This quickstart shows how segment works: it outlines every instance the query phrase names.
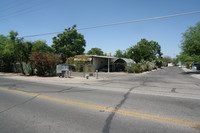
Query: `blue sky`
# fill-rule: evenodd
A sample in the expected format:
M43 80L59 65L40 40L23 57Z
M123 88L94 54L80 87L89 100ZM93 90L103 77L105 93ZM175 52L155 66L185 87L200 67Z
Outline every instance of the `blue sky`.
M82 28L113 23L136 20L155 17L164 16L195 11L200 11L200 0L0 0L0 34L8 35L10 30L18 31L19 36L23 36L35 34L39 34L52 32L61 31L76 24L78 28ZM117 49L124 50L134 45L143 38L156 41L161 45L162 51L164 54L169 56L174 57L181 51L179 47L181 42L182 36L181 34L186 31L189 26L193 26L200 21L200 13L194 14L169 18L147 21L125 24L93 29L84 30L78 31L85 36L86 44L86 52L92 48L96 47L100 48L105 52L111 52L113 55ZM31 38L25 38L25 40L33 41L36 40L45 40L48 45L52 45L52 39L55 35L33 37Z

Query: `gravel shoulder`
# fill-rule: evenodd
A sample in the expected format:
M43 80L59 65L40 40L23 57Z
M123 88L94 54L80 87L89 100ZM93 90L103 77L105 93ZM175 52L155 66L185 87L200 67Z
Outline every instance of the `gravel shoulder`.
M98 79L97 79L94 77L89 77L89 79L87 79L83 77L78 77L74 76L69 78L62 78L57 76L53 77L47 77L31 76L25 76L19 73L4 73L0 72L0 76L5 77L3 78L7 78L21 80L36 82L40 82L47 83L51 82L52 83L57 83L55 82L60 83L82 83L87 81L88 82L94 82L100 80L104 80L104 78Z

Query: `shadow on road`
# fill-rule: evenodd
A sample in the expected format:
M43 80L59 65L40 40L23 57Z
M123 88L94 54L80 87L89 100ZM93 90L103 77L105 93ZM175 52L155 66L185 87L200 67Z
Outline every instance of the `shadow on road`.
M200 74L200 71L192 71L190 72L182 72L180 73L184 75L195 74Z

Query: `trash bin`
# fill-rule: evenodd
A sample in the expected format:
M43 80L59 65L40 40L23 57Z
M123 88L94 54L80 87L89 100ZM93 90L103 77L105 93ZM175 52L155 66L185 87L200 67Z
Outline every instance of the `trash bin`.
M89 78L89 74L85 74L85 78L88 79Z

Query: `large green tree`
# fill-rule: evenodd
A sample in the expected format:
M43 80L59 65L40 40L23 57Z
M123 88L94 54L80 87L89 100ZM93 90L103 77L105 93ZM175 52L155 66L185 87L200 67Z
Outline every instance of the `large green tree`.
M2 62L1 68L3 71L10 72L12 71L13 64L16 64L18 61L20 64L21 70L23 74L25 74L24 71L22 63L27 59L28 55L26 54L27 50L27 48L23 41L23 38L19 38L17 37L18 33L14 31L10 31L10 32L8 36L9 37L5 37L1 36L0 42L1 60L1 64Z
M27 72L32 75L34 71L32 70L34 70L33 66L36 65L30 59L31 55L35 52L41 52L48 55L46 59L51 62L53 61L51 55L54 55L54 50L53 48L48 46L45 41L40 41L40 40L32 42L30 41L24 41L24 39L19 37L18 36L18 32L12 31L10 31L8 36L0 35L0 71L7 72L13 72L14 68L13 70L14 67L17 73L19 68L17 64L21 65L19 66L22 73L25 74L25 72ZM49 62L46 64L48 68L48 64ZM49 66L52 66L50 63ZM26 65L23 64L28 64ZM25 65L25 70L24 68Z
M77 32L76 27L76 25L75 25L71 27L73 28L64 29L66 30L62 33L57 35L57 37L53 37L53 43L52 47L54 48L56 53L60 55L62 59L62 62L65 63L67 57L68 58L77 55L83 54L85 50L86 42L83 35Z
M45 41L37 40L32 42L30 41L23 42L25 43L23 44L27 47L27 51L25 52L25 56L26 55L24 59L25 63L29 64L30 66L29 74L32 75L34 74L34 68L33 64L34 65L32 61L30 61L30 58L32 54L33 53L38 51L46 53L51 52L53 52L53 48L49 47L46 43Z
M132 58L132 49L130 48L125 49L127 50L119 50L121 49L117 50L116 51L114 56L120 58Z
M1 35L0 36L0 71L7 72L11 72L12 70L12 64L14 60L14 56L15 58L14 54L11 49L12 49L12 46L10 45L8 45L9 38L7 36Z
M17 61L20 65L21 70L22 74L26 75L25 74L25 70L24 72L23 64L24 62L28 62L29 58L28 60L29 54L28 56L29 52L28 49L28 45L24 42L23 38L16 37L18 36L18 32L12 31L10 31L9 36L9 40L10 38L9 42L12 46L12 49L11 49L13 52L15 56L15 64Z
M99 48L92 48L86 53L89 55L101 55L99 56L104 55L103 51Z
M114 56L120 58L125 58L126 51L123 51L119 49L118 51L117 49Z
M53 49L47 45L45 41L38 40L33 42L32 43L32 47L31 51L34 52L38 51L47 52L53 52Z
M161 47L158 43L158 42L153 41L149 41L145 39L141 39L141 41L137 43L138 44L129 49L129 53L132 53L132 57L136 62L140 62L141 60L150 61L157 60L155 59L161 58L162 54L161 51Z
M192 27L189 27L182 35L182 41L181 45L182 51L186 54L190 56L195 55L199 55L200 53L200 22L199 22L195 25L197 26Z
M162 61L168 63L172 63L173 59L169 56L164 56L162 59Z
M183 63L188 62L188 61L191 62L193 61L200 62L200 22L198 22L195 26L191 27L188 28L182 35L181 47L182 51L180 55L179 56L180 61Z

